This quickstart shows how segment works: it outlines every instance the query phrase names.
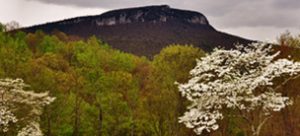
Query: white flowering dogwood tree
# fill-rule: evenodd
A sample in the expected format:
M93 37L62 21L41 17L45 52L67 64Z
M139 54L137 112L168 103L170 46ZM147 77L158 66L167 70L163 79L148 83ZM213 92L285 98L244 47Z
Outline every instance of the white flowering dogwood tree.
M24 89L30 87L24 83L22 79L0 79L0 134L16 135L21 136L39 136L43 135L39 123L39 117L42 113L42 108L55 100L55 98L49 96L47 92L41 93L37 93L30 91Z
M298 77L297 75L300 71L300 63L285 59L277 59L279 52L275 53L272 51L272 47L263 43L254 43L245 47L238 45L236 49L228 50L216 49L210 54L198 60L195 68L190 71L191 79L186 83L178 84L179 92L191 102L191 105L187 108L188 110L183 116L179 118L179 122L185 124L187 128L191 128L199 135L205 131L210 132L219 128L218 121L224 118L223 109L229 109L236 110L238 114L250 124L252 134L258 136L263 125L271 116L273 111L279 111L291 103L288 97L284 96L277 91L280 86L292 79ZM261 112L256 116L260 116L258 123L253 123L247 116L248 112ZM274 84L274 80L279 79L277 78L284 79L282 82Z

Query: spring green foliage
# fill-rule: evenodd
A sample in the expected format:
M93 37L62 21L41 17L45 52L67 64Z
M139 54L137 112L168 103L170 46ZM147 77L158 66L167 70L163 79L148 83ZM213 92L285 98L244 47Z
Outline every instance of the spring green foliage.
M49 91L50 95L55 96L56 100L50 105L45 107L41 122L42 131L46 135L100 135L119 136L134 135L138 136L151 135L170 135L174 134L173 129L177 129L181 128L177 122L177 118L180 110L177 104L180 103L180 98L173 81L181 80L188 75L188 70L192 68L195 63L195 59L204 55L204 52L191 46L181 46L177 45L171 46L165 49L151 61L144 57L140 57L118 51L113 49L95 37L92 37L85 41L74 41L70 40L64 35L62 40L60 35L47 35L40 31L34 33L26 34L21 32L17 33L13 36L0 32L0 77L23 78L35 90L45 90Z
M51 96L57 98L54 102L44 108L40 123L42 130L45 135L82 136L91 136L95 135L102 136L175 136L194 135L194 133L178 122L178 117L182 116L188 103L185 99L181 97L174 82L185 82L188 80L189 70L193 68L196 64L196 59L206 55L201 49L190 46L171 45L163 50L151 60L144 57L140 57L113 49L108 45L95 37L92 37L86 40L74 40L74 37L68 36L58 31L53 35L47 35L40 31L27 34L21 32L11 35L0 31L0 78L21 78L35 90L44 90L49 92ZM228 113L229 118L220 123L224 129L216 132L211 135L229 135L233 134L240 135L245 132L243 127L239 125L241 122L238 118L232 117ZM289 115L298 115L297 112L290 112Z

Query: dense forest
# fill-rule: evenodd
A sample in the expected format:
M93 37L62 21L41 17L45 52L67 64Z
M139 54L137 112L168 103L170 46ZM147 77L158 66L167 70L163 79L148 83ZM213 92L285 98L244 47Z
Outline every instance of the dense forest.
M42 132L48 136L118 136L176 136L197 135L178 121L178 117L183 115L189 102L182 97L175 82L186 82L189 77L189 71L196 66L196 58L201 58L207 54L200 49L189 45L171 45L165 48L151 60L145 57L140 57L114 49L94 36L85 40L56 31L51 36L39 31L27 34L22 32L12 34L6 33L1 27L0 38L0 78L23 79L26 84L30 85L30 90L37 92L49 92L49 96L57 98L49 105L44 106L40 121ZM276 136L292 136L300 135L300 106L299 91L300 79L298 78L287 83L280 89L284 95L288 96L293 100L293 104L279 112L275 112L273 117L262 129L261 135ZM220 123L220 129L208 135L215 136L242 136L249 135L248 128L240 117L233 116L235 111L226 111L226 117ZM300 60L299 38L285 34L279 40L280 46L276 47L281 51L280 57L290 57L295 60ZM18 127L10 128L10 134L15 134ZM8 135L5 133L0 131L0 135Z

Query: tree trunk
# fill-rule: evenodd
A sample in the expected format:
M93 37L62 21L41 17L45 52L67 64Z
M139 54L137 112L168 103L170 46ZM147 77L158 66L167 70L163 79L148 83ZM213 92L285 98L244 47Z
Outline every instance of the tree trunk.
M76 94L75 99L75 106L74 108L75 112L75 116L74 123L73 132L72 136L79 136L79 132L80 118L80 112L79 114L80 106L80 102L78 94Z
M268 119L272 117L273 116L269 116L265 118L257 125L259 126L256 127L252 125L251 130L252 128L253 136L259 136L262 128L265 123L266 123Z
M177 110L175 114L176 117L179 117L183 115L181 114L183 114L185 110L184 101L185 98L181 96L181 93L180 92L176 92L177 96L177 101L178 103L176 109L177 107ZM171 135L175 136L186 135L183 131L183 130L179 123L178 124L178 119L176 118L174 121L175 128L172 128L171 131L172 132L174 133ZM175 130L173 129L177 130L173 132L172 129Z
M164 131L163 124L164 122L162 117L160 117L159 122L159 124L160 136L163 136L164 135Z
M99 106L98 109L99 109L98 118L98 136L102 136L102 126L103 116L103 112L101 106Z
M50 112L49 108L47 105L45 108L46 113L47 125L47 130L46 134L47 136L51 136L52 135L51 130L51 117L49 116L51 116L49 112Z
M289 113L289 109L288 108L284 109L282 112L281 110L283 122L284 124L284 128L285 136L293 136L293 127L292 125L289 116L290 118Z

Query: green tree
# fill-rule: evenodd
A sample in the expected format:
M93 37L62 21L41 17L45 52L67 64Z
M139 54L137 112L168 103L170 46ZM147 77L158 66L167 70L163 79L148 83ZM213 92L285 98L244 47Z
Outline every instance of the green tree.
M159 54L155 56L152 63L153 67L150 78L150 82L147 87L148 91L148 98L146 102L146 106L148 111L149 120L155 135L159 136L174 135L187 135L187 131L182 129L183 127L177 122L177 117L183 113L184 109L184 102L176 88L175 81L185 81L190 69L196 64L196 58L202 58L205 54L201 49L188 46L172 45L162 50Z

